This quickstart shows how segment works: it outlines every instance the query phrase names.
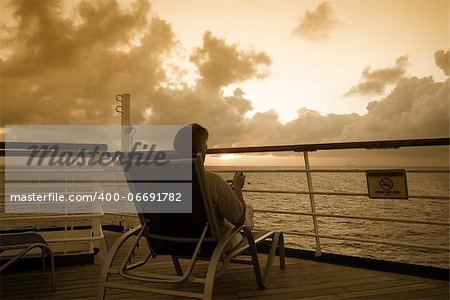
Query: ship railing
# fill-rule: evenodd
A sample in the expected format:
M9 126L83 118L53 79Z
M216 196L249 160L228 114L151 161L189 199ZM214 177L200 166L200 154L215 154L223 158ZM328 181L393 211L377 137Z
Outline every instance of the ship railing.
M311 217L313 229L312 233L283 230L286 235L314 238L315 242L315 255L319 257L322 253L322 239L326 239L375 244L443 251L449 251L448 246L440 246L411 243L380 239L362 238L340 235L321 234L318 219L323 218L348 219L411 224L417 224L449 227L450 223L446 221L423 220L414 218L378 217L363 215L354 215L317 212L316 196L368 197L368 193L352 192L316 191L313 185L313 173L363 173L374 168L312 168L310 163L309 154L313 152L334 150L375 149L397 149L409 147L448 147L450 143L450 138L435 138L431 139L398 140L357 142L289 145L252 147L216 148L208 149L208 155L257 153L266 154L277 152L296 153L302 154L304 162L304 169L287 169L280 170L270 169L252 169L238 168L247 173L263 173L276 172L285 173L289 172L296 173L305 173L307 181L307 190L286 190L244 189L244 193L309 195L309 211L296 211L255 209L255 213L262 213ZM60 218L65 223L64 228L69 229L73 227L67 224L78 218L85 218L83 214L75 215L68 214L59 216L1 216L2 221L14 222L33 221ZM93 222L92 229L94 233L86 239L92 242L98 241L103 239L100 221L103 214L90 215ZM448 166L447 168L405 168L407 173L450 173ZM95 182L99 186L104 187L108 186L121 187L127 189L127 184L122 175L122 179L116 179L109 182ZM410 194L407 198L418 199L449 200L449 196L433 195ZM67 243L71 241L79 241L85 237L73 237L60 239L54 238L53 243ZM118 212L113 214L114 218L119 217L123 220L136 216L135 214ZM121 168L116 167L100 170L104 172L122 173ZM233 172L236 170L222 170L221 173ZM69 172L84 172L81 170L73 169ZM87 173L92 170L83 170Z
M9 232L35 231L43 237L55 253L64 255L73 254L96 253L95 259L96 263L101 263L106 256L107 250L105 239L102 228L103 212L99 205L95 205L95 209L84 212L73 211L69 205L65 203L65 209L52 212L40 211L39 202L27 202L27 205L35 205L38 207L27 213L9 212L6 207L7 186L20 188L20 195L26 195L45 190L56 191L61 195L66 195L80 194L87 195L102 191L101 185L91 180L83 184L74 183L73 176L79 176L105 173L105 169L97 168L90 169L86 168L58 167L48 167L44 166L36 167L28 167L17 165L5 167L3 177L0 181L3 190L0 195L3 200L0 214L1 232ZM0 156L6 159L22 159L30 154L26 147L40 143L10 143L0 142ZM89 144L59 143L61 149L74 151L87 150L96 146L103 151L107 149L107 145L99 144ZM40 175L45 174L61 174L57 180L47 180ZM1 257L8 257L15 254L4 252ZM15 203L8 203L11 208ZM15 179L8 179L8 175ZM79 190L75 193L74 188Z
M367 238L357 238L345 236L329 235L320 233L318 219L323 218L333 218L374 221L396 223L430 225L450 227L450 223L446 221L437 221L412 218L399 218L377 217L362 215L320 213L316 211L315 196L330 196L369 197L368 193L321 191L315 191L313 187L313 179L311 174L316 173L364 173L374 168L311 168L309 157L309 152L333 150L372 149L397 149L405 147L449 146L450 138L440 138L436 139L395 140L383 141L358 142L338 143L272 146L229 148L215 148L207 150L209 155L226 154L261 153L288 152L303 153L304 169L253 169L239 168L239 170L248 173L306 173L308 190L289 190L243 189L243 193L276 194L308 195L310 202L310 211L294 211L255 209L255 213L263 213L285 215L307 216L312 218L313 233L302 233L289 230L282 230L286 235L315 238L315 255L319 257L322 253L322 246L321 239L326 239L394 246L443 251L449 251L448 246L437 246ZM450 173L449 168L405 168L406 173L410 174L415 173ZM408 199L449 200L449 196L426 194L409 194ZM120 217L126 228L126 223L129 218L136 218L136 214L126 213L117 213L114 217ZM219 173L233 173L237 170L220 170ZM117 182L117 185L128 186L125 182Z
M364 173L375 168L312 168L309 159L309 152L335 150L370 149L389 149L393 150L406 147L425 147L429 146L448 147L450 143L450 138L439 138L435 139L394 140L384 141L355 142L341 143L313 144L230 148L215 148L207 150L209 155L231 154L287 152L302 153L304 161L304 169L260 169L256 169L241 167L235 170L221 170L217 173L233 173L238 170L247 173L305 173L307 178L307 190L263 189L243 189L243 193L308 195L310 211L295 211L255 209L255 213L303 216L312 217L313 233L305 233L288 230L282 230L286 235L315 238L315 255L319 257L322 253L322 244L321 239L327 239L354 242L364 243L443 251L449 251L448 246L438 246L368 238L358 238L340 235L328 235L320 232L318 218L349 219L396 223L429 225L450 227L450 223L446 221L438 221L413 218L387 217L378 217L363 215L336 214L317 212L315 196L369 197L369 193L355 192L315 191L313 187L313 173ZM405 168L406 174L419 173L438 173L450 174L450 169L446 168ZM407 199L449 200L449 196L428 194L409 194ZM130 218L137 218L135 214L118 212L114 217L120 217L126 228ZM116 182L126 188L126 182Z
M304 195L309 195L310 211L295 211L255 209L255 213L281 214L312 217L313 233L303 233L290 230L283 231L286 235L306 237L311 237L315 239L315 256L322 256L322 246L321 239L328 239L355 242L387 245L441 251L449 251L449 246L439 246L410 243L380 239L358 238L341 235L329 235L320 233L318 218L337 218L415 224L442 226L449 227L450 223L446 221L438 221L407 218L374 217L365 215L354 215L321 213L317 212L315 196L330 196L369 197L369 193L314 191L312 173L341 173L364 172L374 169L350 168L339 168L315 169L311 168L309 156L310 152L334 150L375 149L396 149L408 147L450 146L450 138L434 138L430 139L393 140L381 141L353 142L338 143L312 144L252 147L217 148L209 149L207 154L231 154L289 152L303 153L304 169L297 170L252 169L238 168L245 173L289 172L306 174L308 190L277 190L255 189L243 189L244 193L262 193ZM406 169L406 173L449 173L449 168ZM417 195L411 194L407 198L442 200L449 200L449 196L437 195ZM219 173L234 172L238 170L226 170Z

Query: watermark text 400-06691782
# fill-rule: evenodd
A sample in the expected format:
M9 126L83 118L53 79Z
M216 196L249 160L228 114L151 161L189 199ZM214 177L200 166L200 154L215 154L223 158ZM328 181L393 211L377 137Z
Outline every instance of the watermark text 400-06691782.
M125 130L120 126L102 126L7 126L6 131L5 189L7 194L5 205L6 212L23 213L49 213L101 211L106 212L164 212L185 213L191 211L192 163L180 163L180 157L176 156L173 149L173 140L181 125L136 126L133 138L134 142L124 146L121 134ZM125 152L121 149L132 149Z

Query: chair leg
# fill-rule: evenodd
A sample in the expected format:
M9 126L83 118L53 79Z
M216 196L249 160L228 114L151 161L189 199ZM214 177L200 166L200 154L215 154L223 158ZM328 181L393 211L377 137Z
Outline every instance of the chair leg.
M203 299L209 300L212 299L214 284L217 273L218 266L223 253L225 248L227 244L227 242L221 241L216 247L211 257L208 267L205 279L205 285L204 290Z
M243 231L246 238L249 246L248 250L250 254L252 259L252 263L255 275L256 281L257 284L260 289L264 289L266 286L265 280L263 278L259 262L258 254L257 251L256 246L251 233L250 230L249 230L245 228Z
M255 244L252 239L248 238L249 246L249 251L251 255L255 274L258 287L263 289L267 286L270 273L277 248L278 247L280 259L280 268L283 269L285 268L285 259L284 240L282 232L275 232L272 237L272 241L270 250L268 255L266 264L264 269L264 273L265 274L261 275L261 271L259 263L258 255ZM252 233L246 233L246 236L249 235Z
M98 299L104 299L106 291L106 283L108 279L109 275L109 270L119 250L124 243L132 236L141 229L142 225L139 225L134 228L126 233L122 234L116 241L113 245L108 254L105 260L101 273L99 282L98 295Z
M260 268L258 255L256 251L257 250L253 251L250 251L250 253L252 257L252 263L255 275L257 286L261 289L265 289L266 285L264 282L261 272L261 268Z
M280 264L280 269L285 269L285 253L284 240L284 236L282 232L280 232L280 235L278 245L279 254Z
M42 266L42 271L46 271L46 262L47 258L48 258L50 262L51 280L51 289L53 292L56 291L55 278L55 268L54 257L53 253L49 247L47 246L45 247L43 246L39 248L41 248Z
M52 291L56 291L55 280L55 265L53 252L52 252L49 250L47 254L50 258L51 277L51 285Z
M176 271L176 274L179 276L183 276L183 274L180 263L178 257L174 256L172 256L172 260Z
M265 287L268 283L268 281L273 262L276 252L277 247L279 244L280 236L280 232L275 232L272 237L272 241L271 246L265 267L264 272L263 278Z
M101 281L99 284L98 294L97 297L99 299L103 299L101 300L105 299L106 289L105 284L108 278L108 275L105 276L105 281Z
M45 271L46 269L46 251L42 246L41 248L41 253L42 267L42 271ZM48 256L48 253L47 254Z

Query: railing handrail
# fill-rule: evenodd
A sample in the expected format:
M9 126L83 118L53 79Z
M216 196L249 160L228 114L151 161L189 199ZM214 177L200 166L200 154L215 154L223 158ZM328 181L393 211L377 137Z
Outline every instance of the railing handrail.
M39 147L51 145L55 145L59 147L59 150L85 150L83 151L91 150L106 151L108 148L107 144L95 143L77 143L55 142L12 142L0 141L0 150L26 150L31 147L35 146Z
M247 173L304 173L308 172L313 173L365 173L370 170L375 170L378 168L331 168L327 167L319 169L310 169L306 170L300 166L293 168L285 169L283 165L279 169L275 169L279 166L268 166L256 169L252 169L244 167L239 169L239 171ZM406 172L411 173L450 173L450 169L448 167L444 167L428 168L427 167L423 169L411 168L404 168ZM230 169L212 169L213 172L218 173L233 173L237 171L235 166ZM386 167L382 168L377 169L386 169ZM218 166L210 166L214 168ZM270 168L272 169L265 169Z
M375 141L345 142L327 143L305 144L277 145L279 146L257 146L239 147L217 148L212 148L208 149L207 154L241 153L277 152L285 152L292 151L297 152L325 150L366 149L388 149L393 148L395 149L405 147L430 146L450 146L450 137L442 137L440 138L412 139L391 140Z

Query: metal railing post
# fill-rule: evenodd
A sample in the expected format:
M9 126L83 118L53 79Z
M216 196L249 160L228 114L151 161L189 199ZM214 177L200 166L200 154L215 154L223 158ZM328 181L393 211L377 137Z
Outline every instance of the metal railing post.
M131 137L132 127L130 123L130 94L124 93L125 94L120 94L116 96L116 101L122 103L116 106L116 112L121 113L121 151L125 152L129 152L131 149Z
M309 193L310 203L313 222L314 231L316 246L316 251L315 256L321 256L321 243L320 243L318 222L316 214L315 201L313 191L312 179L310 169L309 159L308 155L308 151L303 151L303 155L304 157L306 174Z

